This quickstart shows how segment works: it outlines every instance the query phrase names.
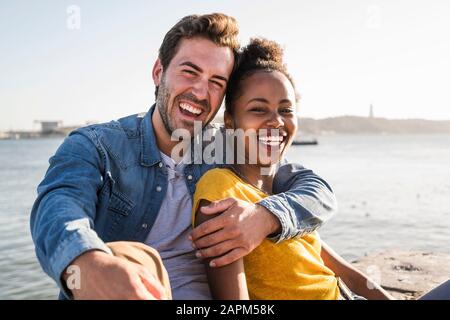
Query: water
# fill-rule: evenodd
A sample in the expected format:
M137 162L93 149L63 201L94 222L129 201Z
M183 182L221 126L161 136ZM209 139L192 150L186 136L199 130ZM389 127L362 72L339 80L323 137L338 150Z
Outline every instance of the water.
M299 162L314 170L331 184L337 196L339 204L339 213L320 230L321 237L348 260L353 260L366 254L393 248L442 252L450 252L450 135L423 135L341 136L320 137L320 146L291 149L289 157L292 161Z
M42 272L34 252L34 248L31 238L29 224L29 217L32 205L36 196L36 187L43 177L48 165L48 159L55 151L63 139L44 139L40 140L0 140L0 299L55 299L58 291L53 281Z
M320 230L322 238L346 258L351 260L373 252L394 248L442 252L450 252L450 135L378 136L347 136L321 136L319 146L294 146L289 151L289 159L313 169L330 183L337 194L340 209L338 214ZM55 284L42 272L35 255L29 229L29 214L36 195L36 187L47 169L48 160L63 139L43 139L36 140L0 141L0 299L55 299L58 291Z

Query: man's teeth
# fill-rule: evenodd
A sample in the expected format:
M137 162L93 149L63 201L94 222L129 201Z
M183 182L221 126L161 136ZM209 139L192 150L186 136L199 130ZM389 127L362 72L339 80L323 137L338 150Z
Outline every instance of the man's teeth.
M261 143L272 146L276 146L282 143L284 139L284 137L282 136L260 136L258 138Z
M189 104L185 103L180 103L180 108L189 112L193 114L198 115L202 113L202 109L198 108L195 107Z

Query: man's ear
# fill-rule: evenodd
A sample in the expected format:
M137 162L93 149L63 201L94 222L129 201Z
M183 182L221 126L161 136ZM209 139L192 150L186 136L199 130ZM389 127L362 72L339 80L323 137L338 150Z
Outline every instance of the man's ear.
M162 77L163 72L163 68L160 59L158 58L155 62L153 67L152 74L153 80L156 87L157 87L160 85Z
M234 127L234 123L233 118L229 112L227 111L225 111L224 114L224 124L226 129L233 129Z

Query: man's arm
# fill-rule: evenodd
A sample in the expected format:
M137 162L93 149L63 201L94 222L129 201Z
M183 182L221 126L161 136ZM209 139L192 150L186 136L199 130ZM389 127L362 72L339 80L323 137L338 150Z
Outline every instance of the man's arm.
M282 192L266 198L256 204L230 198L215 202L201 208L201 213L209 215L224 212L220 216L210 220L195 228L192 233L190 238L203 257L208 258L216 257L212 262L218 266L223 266L233 262L249 253L265 239L270 236L272 240L279 241L312 232L328 219L337 209L336 199L330 187L326 182L311 171L298 165L288 164L280 167L275 178L273 188L275 192ZM228 245L224 245L225 240L229 244L233 244L233 249Z
M89 129L80 129L68 136L50 160L50 165L43 180L38 188L38 196L32 208L30 223L31 232L35 247L37 257L43 269L58 285L67 297L92 299L103 298L122 298L149 299L156 295L150 294L148 288L155 281L142 270L113 256L111 251L94 230L94 222L96 214L97 194L103 184L103 169L102 157L91 138ZM69 291L64 282L70 276L64 272L69 265L77 265L80 274L74 275L80 277L80 289Z
M311 170L307 169L300 165L294 164L286 164L280 167L274 179L273 186L273 195L262 200L258 204L264 207L278 218L281 225L281 232L273 236L271 240L280 241L310 233L314 231L330 218L337 210L337 202L334 194L328 183L317 175Z
M83 134L76 132L67 137L49 161L50 165L43 180L38 187L38 196L33 206L30 221L31 233L35 246L36 253L41 266L48 275L53 278L66 295L69 295L61 279L64 270L78 256L90 250L99 250L107 253L111 253L109 249L93 230L97 199L97 191L102 187L102 178L101 171L102 163L97 150L90 138L86 136L87 132L83 131Z

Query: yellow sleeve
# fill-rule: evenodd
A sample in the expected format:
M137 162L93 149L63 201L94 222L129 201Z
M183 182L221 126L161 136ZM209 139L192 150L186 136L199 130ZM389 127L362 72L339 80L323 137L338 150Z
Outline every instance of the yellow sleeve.
M221 200L225 198L231 197L239 199L242 199L243 195L239 187L240 182L236 176L230 171L226 169L220 169L216 168L205 173L197 183L193 199L192 220L192 225L194 226L196 213L201 200L206 200L211 202Z

